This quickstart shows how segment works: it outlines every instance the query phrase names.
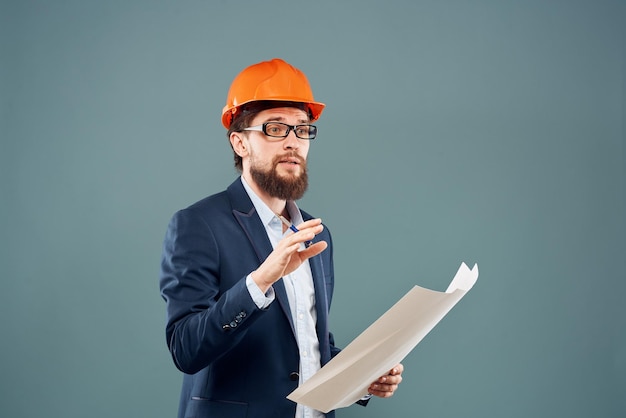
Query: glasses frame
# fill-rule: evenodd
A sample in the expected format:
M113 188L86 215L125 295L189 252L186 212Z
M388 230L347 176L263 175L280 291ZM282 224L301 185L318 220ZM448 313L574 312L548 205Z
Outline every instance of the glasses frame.
M273 121L269 121L263 123L260 125L253 126L243 129L243 131L257 131L261 132L265 135L270 138L276 138L283 139L287 137L289 133L293 131L296 137L300 139L311 141L315 139L317 135L317 125L307 124L290 125L282 122ZM267 124L277 124L282 125L287 127L287 131L285 135L272 135L267 132ZM306 126L314 128L314 132L312 137L303 137L299 136L297 132L297 128Z

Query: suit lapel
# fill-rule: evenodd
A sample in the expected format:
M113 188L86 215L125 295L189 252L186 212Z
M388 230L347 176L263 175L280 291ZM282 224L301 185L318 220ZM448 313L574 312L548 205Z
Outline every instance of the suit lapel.
M328 313L329 309L326 285L325 285L323 264L321 255L318 255L309 259L315 292L315 307L317 315L316 326L316 331L318 338L322 365L330 360L330 353L328 339L329 334L328 327Z
M266 259L273 249L264 226L261 221L252 202L246 192L240 179L237 180L231 184L227 190L233 209L233 214L249 240L255 251L260 264ZM282 278L273 284L276 299L289 322L295 339L295 327L290 312L289 304L285 287Z

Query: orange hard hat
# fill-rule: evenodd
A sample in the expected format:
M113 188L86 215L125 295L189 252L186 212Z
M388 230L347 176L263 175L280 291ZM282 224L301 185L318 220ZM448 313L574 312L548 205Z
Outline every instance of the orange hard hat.
M325 104L315 101L307 78L304 73L281 59L274 58L270 61L265 61L249 66L236 76L232 83L228 93L226 103L222 115L222 124L229 130L232 121L242 105L256 101L282 101L302 103L307 107L311 117L311 121L317 120L321 114Z

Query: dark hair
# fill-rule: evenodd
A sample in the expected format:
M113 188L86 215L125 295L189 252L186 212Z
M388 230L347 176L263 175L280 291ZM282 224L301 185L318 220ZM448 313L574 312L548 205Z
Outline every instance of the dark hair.
M310 119L312 118L312 114L305 103L282 101L269 101L256 101L243 105L239 111L235 115L227 132L227 137L230 142L230 135L234 132L242 132L245 128L249 127L251 122L257 114L265 110L282 107L293 107L305 111ZM239 172L243 172L242 159L233 149L234 159L234 165Z

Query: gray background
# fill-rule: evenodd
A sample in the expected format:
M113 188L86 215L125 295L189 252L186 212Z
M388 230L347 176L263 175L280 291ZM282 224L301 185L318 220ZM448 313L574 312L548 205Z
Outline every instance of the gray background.
M331 320L339 345L346 345L415 284L443 291L462 260L480 265L479 283L405 360L405 380L393 400L375 400L365 409L355 406L339 411L338 417L622 417L626 415L625 193L626 7L623 1L232 1L2 1L0 8L1 85L0 328L0 417L174 417L181 378L169 358L164 339L164 305L158 293L158 267L165 226L174 211L227 186L236 176L220 115L232 77L249 64L279 56L306 71L318 100L327 104L310 157L312 184L300 206L325 220L334 236L337 284Z

